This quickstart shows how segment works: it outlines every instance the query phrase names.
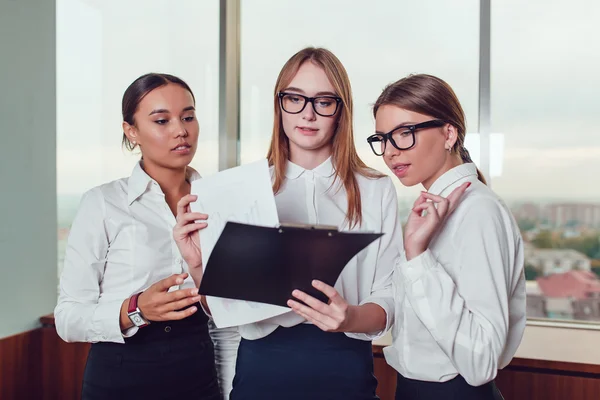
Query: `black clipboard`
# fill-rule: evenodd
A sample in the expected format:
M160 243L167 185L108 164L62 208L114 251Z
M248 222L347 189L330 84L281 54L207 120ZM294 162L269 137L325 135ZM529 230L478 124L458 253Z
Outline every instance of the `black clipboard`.
M312 280L317 279L333 286L346 265L356 254L383 235L382 233L362 233L340 232L334 227L304 226L283 225L276 228L272 228L231 222L227 222L208 260L199 290L204 295L265 303L286 307L294 289L298 289L324 302L328 301L327 297L321 292L312 287Z

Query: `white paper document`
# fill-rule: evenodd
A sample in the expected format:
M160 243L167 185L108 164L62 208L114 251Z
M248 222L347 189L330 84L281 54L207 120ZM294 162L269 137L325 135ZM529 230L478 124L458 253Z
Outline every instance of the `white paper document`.
M279 226L279 222L267 159L244 165L219 172L211 176L193 181L191 185L191 194L197 195L198 199L190 205L191 211L208 214L207 227L200 231L200 243L204 268L208 265L211 253L220 235L228 221L271 227ZM216 326L220 328L242 325L262 320L289 312L290 308L261 303L207 296L207 300Z

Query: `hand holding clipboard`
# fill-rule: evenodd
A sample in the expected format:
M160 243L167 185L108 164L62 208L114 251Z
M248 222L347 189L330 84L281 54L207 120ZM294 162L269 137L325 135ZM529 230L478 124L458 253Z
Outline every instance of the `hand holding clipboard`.
M323 293L312 286L312 281L316 279L333 286L347 263L359 252L383 234L377 233L363 233L341 232L334 228L323 228L307 226L282 226L273 228L228 222L220 236L213 250L200 287L200 293L205 295L271 304L286 307L293 290L298 289L326 303L328 299Z

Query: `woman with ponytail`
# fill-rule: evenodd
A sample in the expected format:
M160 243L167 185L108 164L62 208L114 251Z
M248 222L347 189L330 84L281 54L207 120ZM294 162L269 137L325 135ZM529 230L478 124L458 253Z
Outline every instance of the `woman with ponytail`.
M386 87L375 103L376 133L367 139L375 154L382 156L387 165L405 186L423 185L424 190L415 202L404 229L404 252L394 266L393 289L395 304L395 322L393 328L393 344L384 350L387 362L398 371L396 399L409 400L438 399L484 400L502 398L493 382L498 370L510 363L521 340L525 325L525 286L522 238L513 217L504 203L486 184L484 177L473 163L464 143L466 128L464 112L454 92L446 82L431 75L411 75Z

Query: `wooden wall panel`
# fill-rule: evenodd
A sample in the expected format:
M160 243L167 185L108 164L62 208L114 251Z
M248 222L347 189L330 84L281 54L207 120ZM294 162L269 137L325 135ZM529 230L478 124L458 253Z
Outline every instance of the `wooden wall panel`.
M83 373L90 345L86 343L65 343L58 335L54 327L41 327L44 353L42 372L42 385L44 388L44 400L79 400L81 397L81 386L83 379Z
M39 329L0 340L0 400L40 399L45 400L79 400L83 373L90 344L81 343L67 344L57 336L51 317L42 319L43 327ZM506 400L600 400L600 365L579 364L536 360L514 359L508 367L499 372L496 382ZM386 363L380 346L373 346L375 373L379 383L378 394L382 400L393 400L396 383L396 372Z
M42 346L42 335L40 330L33 330L16 335L0 340L0 399L4 400L21 399L38 399L42 398L42 389L40 386L42 371L41 362L43 357Z

